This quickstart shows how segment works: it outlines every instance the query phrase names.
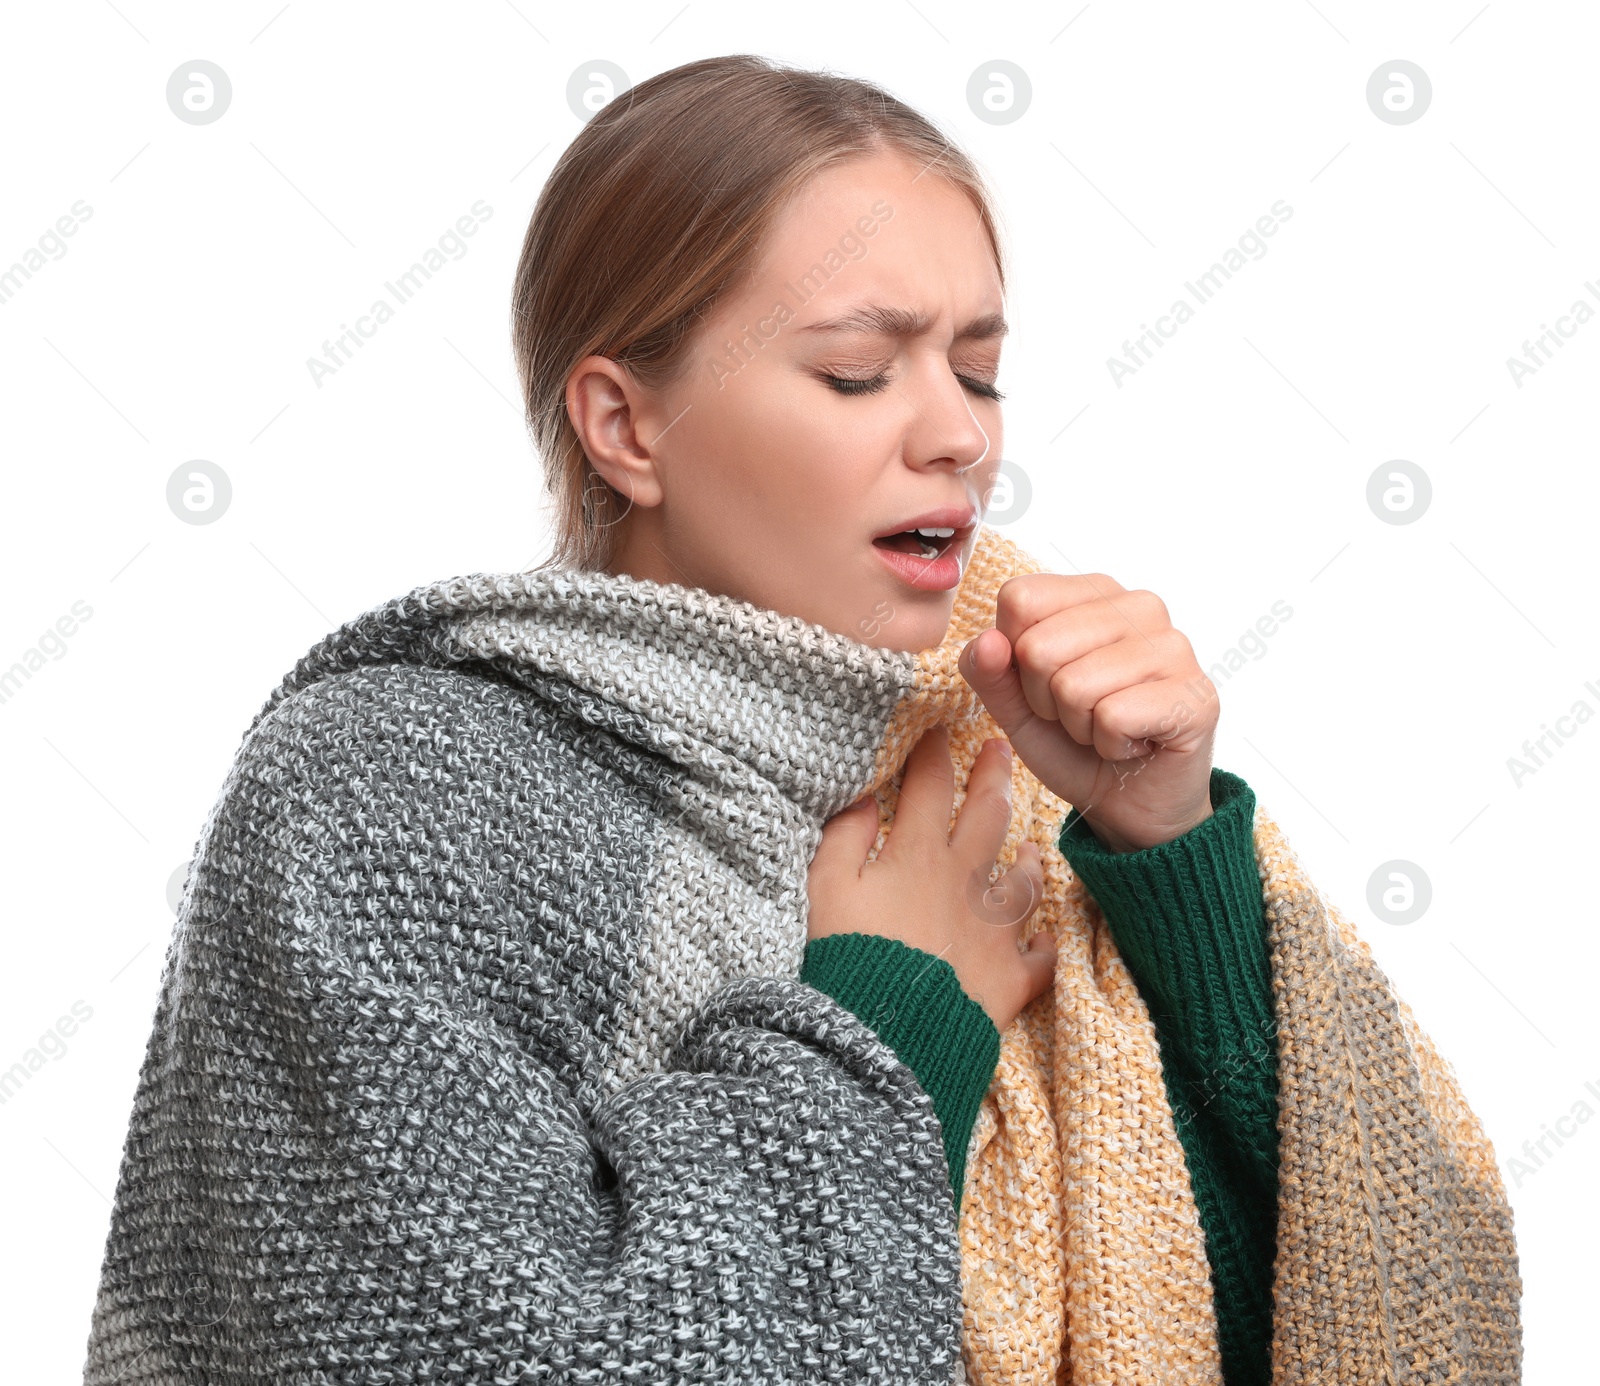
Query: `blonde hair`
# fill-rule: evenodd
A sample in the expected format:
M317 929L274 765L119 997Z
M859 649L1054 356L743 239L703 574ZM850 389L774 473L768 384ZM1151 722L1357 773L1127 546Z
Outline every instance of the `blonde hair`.
M848 159L896 149L966 192L980 214L1004 285L1004 259L990 198L978 168L927 119L871 82L780 65L754 55L727 55L687 63L632 86L597 112L559 158L532 213L517 268L513 290L512 337L528 425L541 456L546 490L554 500L554 550L540 566L603 570L612 559L628 502L595 471L566 412L565 383L576 362L593 353L624 364L641 386L654 389L673 383L687 366L693 332L724 293L754 266L764 235L790 198L821 171Z

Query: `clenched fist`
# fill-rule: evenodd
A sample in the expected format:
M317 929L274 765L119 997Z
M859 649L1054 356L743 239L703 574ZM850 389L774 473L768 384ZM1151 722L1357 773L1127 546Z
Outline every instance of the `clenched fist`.
M996 626L977 635L963 650L959 668L1027 766L1044 785L1078 809L1098 840L1113 851L1134 850L1172 840L1210 816L1211 753L1220 704L1216 689L1199 666L1187 637L1173 627L1165 604L1150 590L1128 590L1104 574L1068 575L1037 573L1008 578L997 594Z

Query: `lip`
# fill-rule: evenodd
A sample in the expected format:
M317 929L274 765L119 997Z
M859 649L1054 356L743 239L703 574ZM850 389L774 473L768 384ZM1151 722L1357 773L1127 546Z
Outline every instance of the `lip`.
M911 587L923 591L946 591L958 586L962 575L959 547L952 545L935 558L924 559L914 555L886 549L873 545L874 551L894 574Z
M873 539L885 537L910 529L932 527L954 527L957 531L952 540L964 540L976 523L976 513L970 505L940 507L894 525L873 535Z
M962 575L960 556L976 527L978 514L969 506L947 506L930 510L874 535L874 539L886 537L908 529L931 527L950 527L955 531L945 542L938 557L929 559L885 548L873 543L874 550L892 572L911 587L924 591L946 591L958 586Z

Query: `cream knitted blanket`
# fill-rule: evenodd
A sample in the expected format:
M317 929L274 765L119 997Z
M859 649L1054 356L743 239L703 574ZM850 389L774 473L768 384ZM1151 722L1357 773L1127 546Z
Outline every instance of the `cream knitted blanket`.
M1279 1057L1280 1199L1274 1281L1274 1386L1320 1383L1506 1383L1520 1380L1520 1282L1509 1208L1491 1146L1448 1065L1392 990L1348 919L1317 892L1271 817L1258 805L1253 829L1269 939ZM1055 984L1004 1033L998 1069L970 1139L962 1214L964 1363L977 1386L1158 1384L1222 1382L1205 1245L1163 1080L1157 1037L1146 1007L1097 907L1054 845L1066 806L1016 760L1013 831L999 860L1008 866L1025 836L1041 846L1046 896L1034 919L1054 932L1059 951ZM983 532L942 646L921 656L931 696L892 730L886 760L899 764L925 726L947 717L961 785L993 724L955 669L962 646L993 621L994 595L1005 578L1042 567L992 531Z

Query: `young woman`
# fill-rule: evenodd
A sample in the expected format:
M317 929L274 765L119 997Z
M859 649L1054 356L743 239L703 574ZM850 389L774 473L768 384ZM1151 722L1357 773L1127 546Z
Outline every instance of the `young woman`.
M871 85L730 56L647 80L599 111L559 161L531 221L515 288L513 339L557 514L553 560L538 571L433 582L345 624L304 657L254 720L196 852L136 1100L93 1324L86 1381L1074 1381L1513 1380L1519 1363L1516 1254L1492 1152L1447 1070L1340 915L1321 902L1242 780L1210 765L1218 698L1159 597L1101 575L1052 575L980 522L1000 464L1004 276L995 220L978 173L925 120Z

